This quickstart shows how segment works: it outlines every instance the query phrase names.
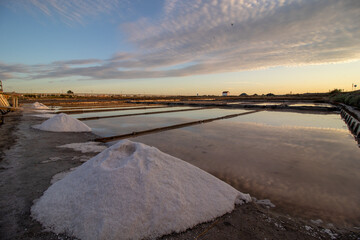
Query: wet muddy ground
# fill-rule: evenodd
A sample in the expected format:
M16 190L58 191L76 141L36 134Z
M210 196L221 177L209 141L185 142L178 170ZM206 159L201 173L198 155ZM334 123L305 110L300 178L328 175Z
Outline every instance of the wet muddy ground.
M96 138L92 133L60 133L44 132L31 128L32 125L42 123L42 119L19 113L9 114L4 125L0 126L0 239L73 239L65 235L57 235L50 232L45 232L41 225L31 218L30 210L34 200L38 199L49 186L52 178L55 174L65 171L82 164L81 159L93 157L96 153L83 153L63 148L56 147L70 143L85 142ZM164 236L160 239L330 239L334 236L338 239L359 239L360 235L358 231L341 230L315 223L307 223L298 219L291 218L285 214L278 214L273 209L269 209L265 206L253 203L249 203L241 206L237 206L234 211L208 223L201 224L183 233Z

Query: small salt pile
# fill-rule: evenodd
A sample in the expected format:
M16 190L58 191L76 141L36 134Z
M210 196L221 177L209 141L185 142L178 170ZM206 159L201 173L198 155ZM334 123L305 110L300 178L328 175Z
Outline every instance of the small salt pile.
M174 232L180 232L199 224L213 219L233 210L235 204L240 204L251 201L251 197L238 191L229 185L200 169L190 164L162 152L155 148L139 143L124 140L117 143L86 162L61 180L53 184L33 206L31 210L33 218L42 223L44 227L58 234L63 233L82 239L133 239L154 238Z
M43 104L38 102L36 102L30 105L30 107L34 109L42 109L46 110L50 109L50 108Z
M34 125L33 127L40 130L56 132L90 132L91 130L92 129L82 122L63 113L60 113L47 120L41 124L37 125Z

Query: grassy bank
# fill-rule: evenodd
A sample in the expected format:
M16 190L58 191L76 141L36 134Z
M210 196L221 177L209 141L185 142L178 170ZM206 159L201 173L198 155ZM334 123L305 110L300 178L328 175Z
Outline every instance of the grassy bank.
M330 101L332 101L338 103L343 103L352 106L360 108L360 90L352 92L343 93L338 90L335 90L330 93Z

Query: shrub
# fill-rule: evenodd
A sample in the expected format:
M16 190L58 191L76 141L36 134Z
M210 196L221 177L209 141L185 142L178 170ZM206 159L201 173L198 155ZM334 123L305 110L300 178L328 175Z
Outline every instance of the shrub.
M340 103L344 103L348 105L356 107L360 107L360 93L358 92L354 92L356 93L342 93L336 94L330 97L330 100L336 102Z

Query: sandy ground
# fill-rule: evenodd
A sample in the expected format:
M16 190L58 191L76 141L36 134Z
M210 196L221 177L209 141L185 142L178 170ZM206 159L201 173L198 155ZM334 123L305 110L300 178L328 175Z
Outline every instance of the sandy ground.
M90 158L96 153L83 153L56 147L64 144L89 141L96 137L90 133L55 133L39 131L30 127L32 125L41 123L44 119L33 117L19 113L13 113L6 116L6 123L0 126L0 232L0 239L73 239L64 235L56 235L50 232L45 232L41 225L30 217L30 209L34 200L38 199L49 186L52 178L55 174L68 170L81 164L80 158ZM208 223L201 224L183 233L164 236L160 239L267 239L331 239L332 236L338 239L360 239L359 233L336 229L326 230L330 226L321 226L314 223L306 223L301 220L291 218L286 215L277 214L274 209L269 209L264 206L253 203L249 203L241 206L237 206L234 211ZM337 235L330 235L329 231Z

